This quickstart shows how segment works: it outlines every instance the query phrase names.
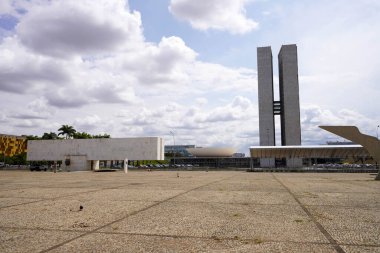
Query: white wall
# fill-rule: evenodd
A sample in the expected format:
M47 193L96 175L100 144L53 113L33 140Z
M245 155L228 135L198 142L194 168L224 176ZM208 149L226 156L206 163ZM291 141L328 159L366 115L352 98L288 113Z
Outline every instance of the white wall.
M82 155L87 156L87 160L123 160L127 158L130 160L164 160L164 143L162 138L156 137L142 137L140 138L113 138L91 139L80 139L58 140L28 140L27 156L27 160L32 161L53 161L64 160L66 156L78 156Z

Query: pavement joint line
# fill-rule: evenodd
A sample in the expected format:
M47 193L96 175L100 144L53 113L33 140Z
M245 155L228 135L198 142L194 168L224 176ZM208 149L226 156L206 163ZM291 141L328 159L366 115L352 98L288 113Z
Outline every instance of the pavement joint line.
M56 200L60 198L63 198L72 196L77 194L79 193L72 193L74 194L70 194L56 197L52 198L48 198L42 199L35 201L24 203L17 204L1 207L0 206L0 210L2 209L18 206L27 205L29 204L42 202L47 201ZM86 192L87 193L95 192L97 191L101 191L99 190L94 190ZM82 193L84 193L83 191Z
M338 253L345 253L345 252L340 246L337 242L328 232L316 219L311 213L300 201L292 191L279 179L272 173L271 175L290 193L288 194L291 194L295 200L300 206L303 210L309 217L317 227L320 231L326 238Z
M202 239L215 240L214 236L209 237L209 236L205 237L199 236L181 235L159 234L130 233L128 232L116 232L100 231L96 231L91 234L99 234L118 235L135 236L158 237L180 238L184 239L188 238L189 239ZM12 227L0 226L0 229L28 230L35 231L63 232L76 233L82 233L87 231L80 230L60 229L48 229L20 227ZM299 244L322 245L331 245L331 242L320 242L300 241L278 240L269 239L265 239L262 243L292 243ZM345 243L341 243L338 245L345 246L370 247L380 247L380 244L365 244ZM232 237L216 237L220 240L228 240L247 241L254 242L254 239L247 239Z
M86 191L82 192L78 192L70 194L59 196L52 198L45 198L30 202L23 203L6 206L0 207L0 210L3 209L18 206L27 205L29 204L42 202L46 201L57 200L57 199L69 197L81 194L90 193L106 190L113 189L118 189L122 187L124 187L124 184L123 186L115 187L103 188L95 190ZM7 198L14 198L12 197L4 197ZM35 188L37 187L33 187L31 188ZM0 199L3 198L2 196ZM30 189L29 187L28 189Z
M194 239L200 239L217 240L221 240L240 241L244 241L255 242L255 238L251 239L246 239L238 237L230 237L208 236L188 236L184 235L152 234L137 233L119 232L94 232L97 234L109 234L124 235L137 236L158 237L163 237L180 238L187 239L185 238ZM330 243L324 242L313 242L305 241L307 242L296 241L292 241L286 240L288 241L280 240L266 239L262 241L264 242L262 243L274 243L272 242L279 243L289 243L306 244L327 245L331 245ZM380 245L374 245L374 247L376 247L380 246Z
M139 210L137 210L120 218L101 226L90 231L86 231L82 234L58 244L51 247L47 249L40 251L40 253L45 253L60 247L75 240L80 238L97 232L97 231L121 221L127 218L135 215L141 212L143 212L149 209L157 206L170 200L182 195L186 194L190 192L215 183L217 183L237 176L231 176L229 177L210 182L207 183L203 185L193 188L166 199L145 207Z
M279 204L271 203L266 203L246 202L230 202L210 201L172 201L170 202L183 203L189 203L196 204L207 203L226 204L248 205L263 206L295 206L295 204L283 204L277 203ZM311 205L307 204L305 206L327 207L349 208L353 208L372 209L377 209L379 208L375 206L371 207L364 205L328 205L318 204ZM138 201L136 200L125 200L128 201ZM373 223L377 223L379 222L375 222ZM145 200L140 200L143 201Z

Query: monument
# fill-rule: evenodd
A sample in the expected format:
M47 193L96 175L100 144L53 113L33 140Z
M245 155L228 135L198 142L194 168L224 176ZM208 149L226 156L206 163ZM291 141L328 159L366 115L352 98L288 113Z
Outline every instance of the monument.
M290 45L283 45L280 50L278 57L279 71L279 87L280 101L274 101L273 72L273 64L271 47L257 47L258 84L259 120L260 146L276 146L275 133L275 115L279 115L281 124L281 145L286 146L301 145L300 107L299 102L298 60L297 59L297 47L294 43ZM286 158L286 167L302 167L302 159L298 158ZM262 158L259 163L263 167L275 167L275 158Z

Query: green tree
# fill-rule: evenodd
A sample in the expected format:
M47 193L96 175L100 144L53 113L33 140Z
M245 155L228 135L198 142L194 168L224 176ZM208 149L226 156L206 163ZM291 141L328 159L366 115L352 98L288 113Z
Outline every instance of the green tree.
M93 135L92 138L110 138L111 136L109 134L105 133L103 134Z
M33 135L27 135L25 136L27 140L40 140L41 138L41 137Z
M85 132L77 132L73 134L73 138L76 139L90 139L94 137L90 134Z
M44 140L53 139L57 139L59 138L57 134L53 132L47 133L45 132L41 138Z
M73 126L66 125L62 125L60 129L59 127L58 131L61 131L58 134L58 136L63 135L65 135L65 139L69 139L69 138L73 137L76 132L76 131L73 127Z

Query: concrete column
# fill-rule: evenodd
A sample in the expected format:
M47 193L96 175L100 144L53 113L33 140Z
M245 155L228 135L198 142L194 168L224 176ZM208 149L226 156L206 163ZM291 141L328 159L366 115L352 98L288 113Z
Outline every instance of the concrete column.
M289 157L291 158L286 158L286 167L293 168L298 168L303 166L302 159L303 158L299 158Z
M128 159L125 159L123 164L124 168L124 172L127 173L128 173Z
M99 166L100 162L99 160L94 160L93 162L93 166L92 170L96 171L99 170Z

